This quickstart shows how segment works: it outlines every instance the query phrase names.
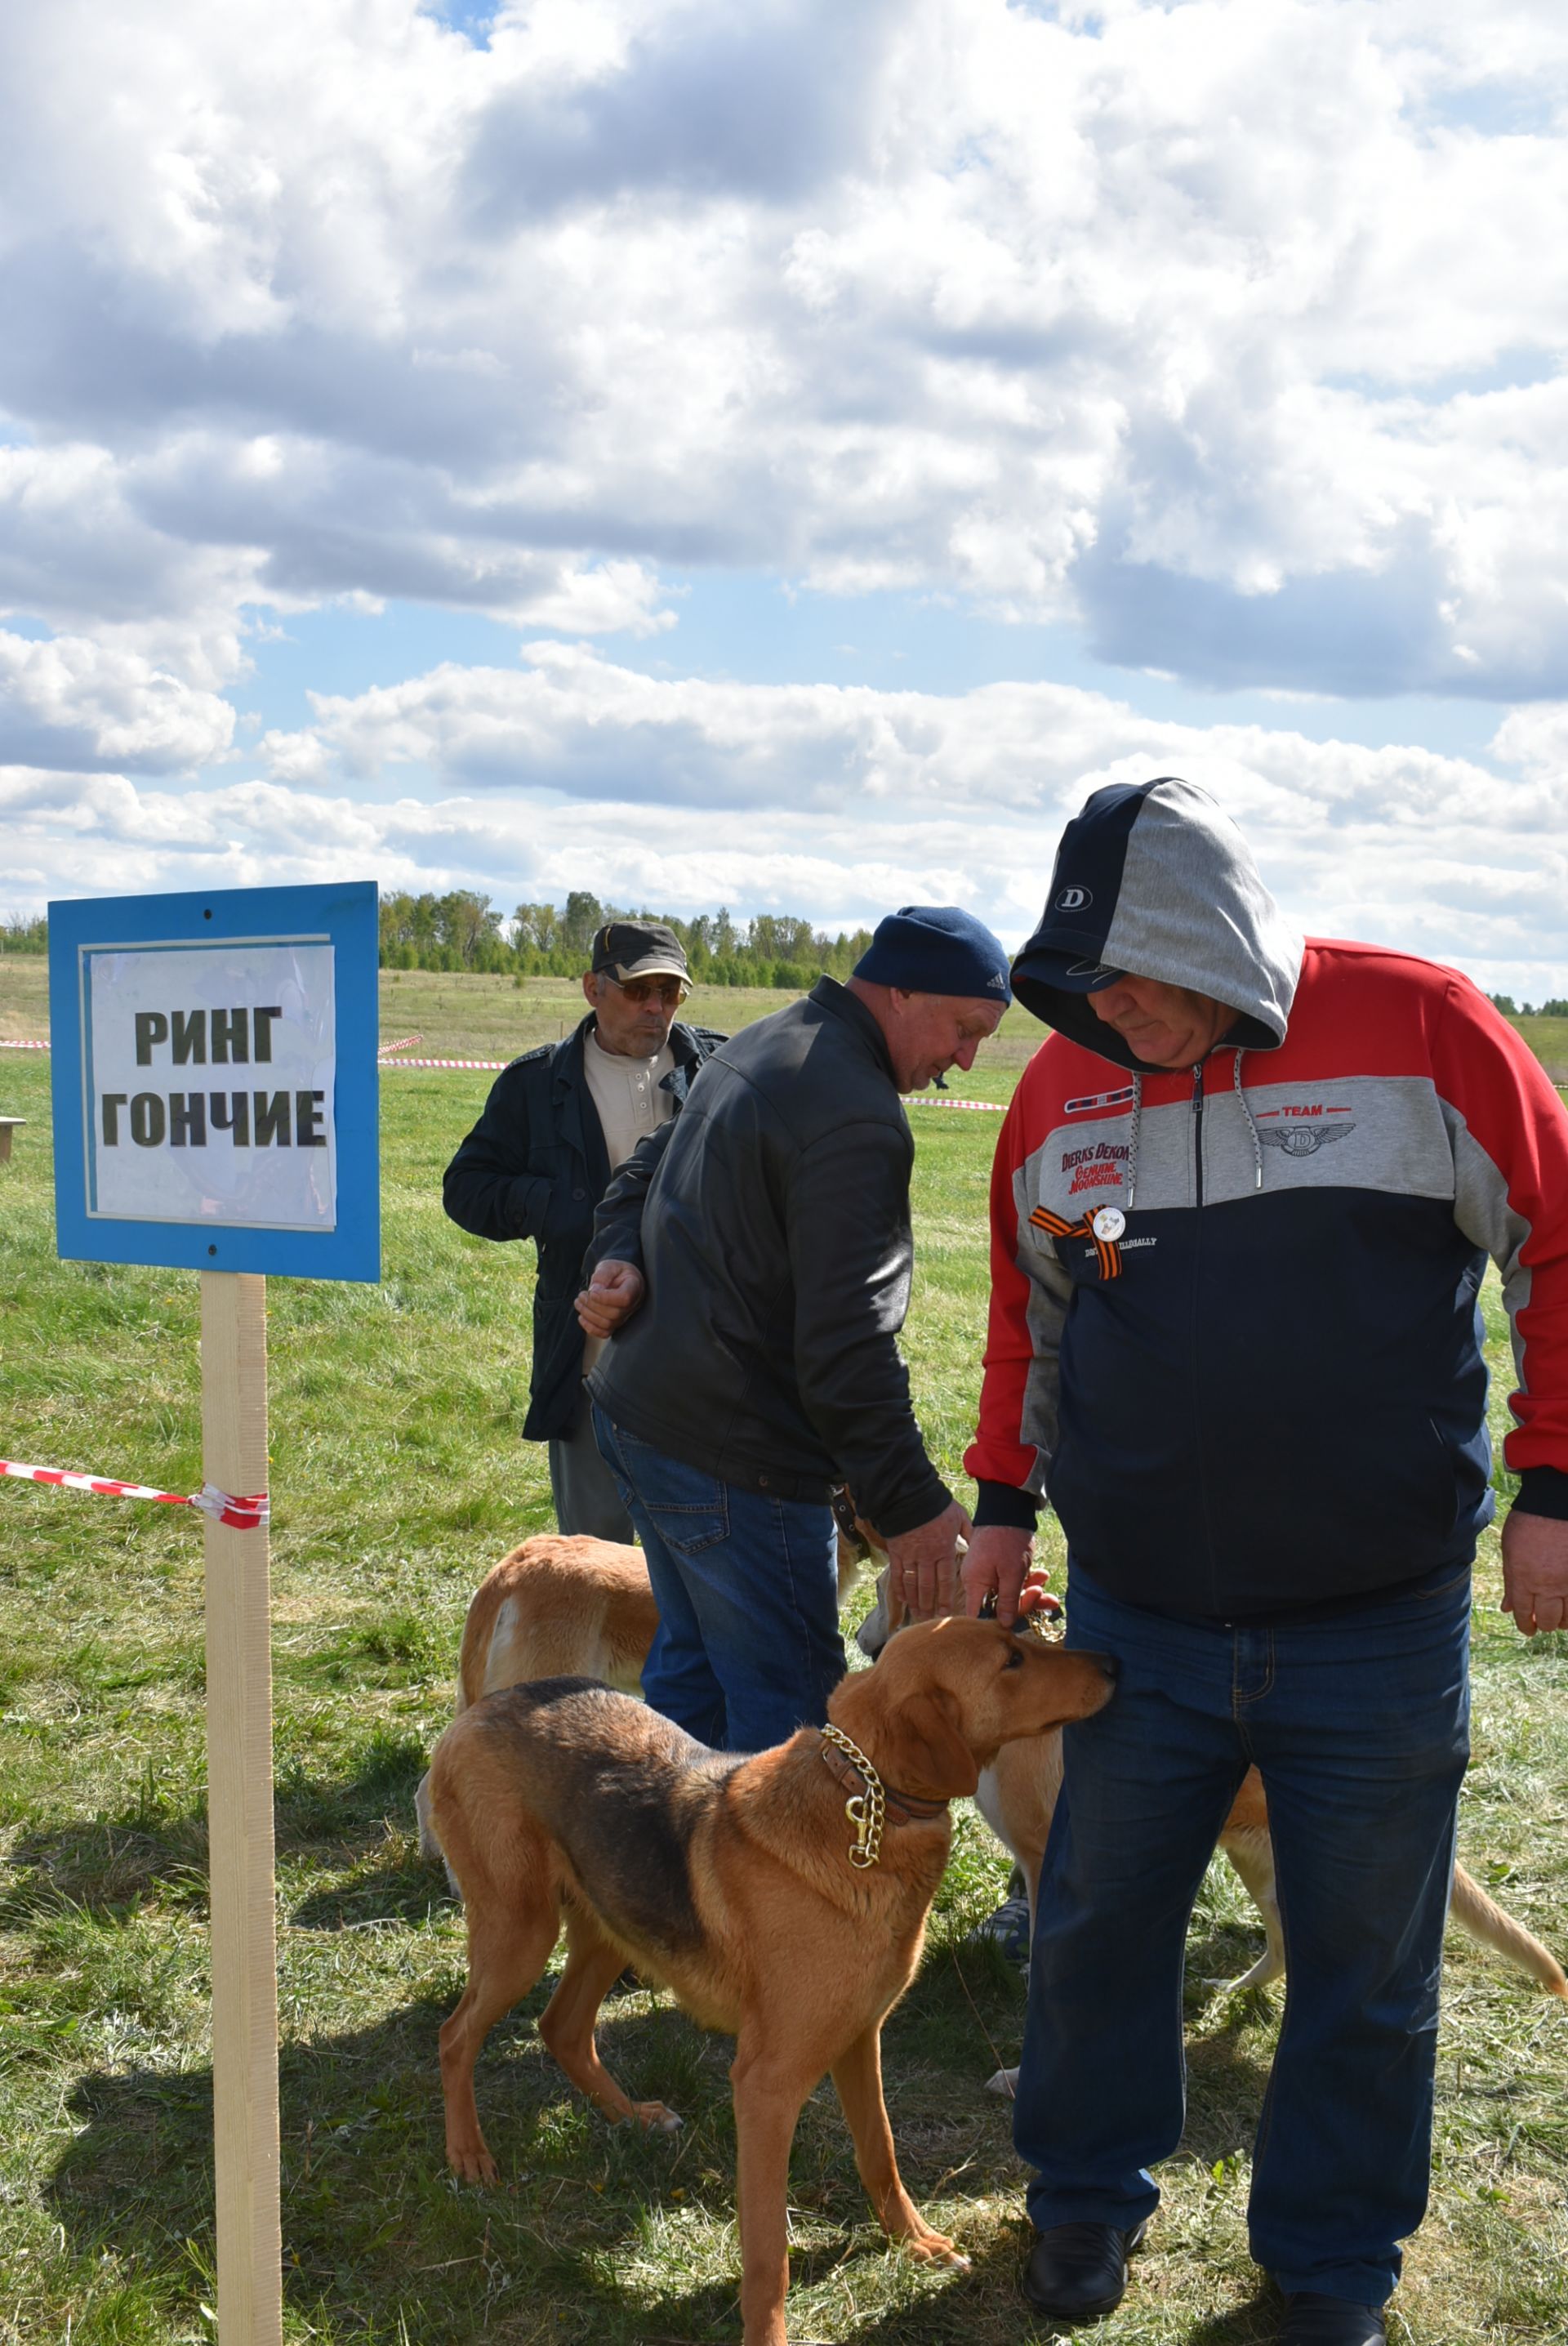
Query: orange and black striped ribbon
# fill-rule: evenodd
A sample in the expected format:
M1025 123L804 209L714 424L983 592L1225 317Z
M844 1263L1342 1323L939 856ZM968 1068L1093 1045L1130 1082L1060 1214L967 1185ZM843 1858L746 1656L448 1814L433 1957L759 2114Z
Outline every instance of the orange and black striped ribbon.
M1119 1246L1115 1241L1100 1239L1094 1230L1091 1213L1086 1211L1077 1222L1071 1222L1042 1207L1036 1207L1029 1217L1031 1223L1058 1239L1081 1236L1088 1239L1095 1249L1101 1277L1106 1280L1121 1276L1122 1260Z

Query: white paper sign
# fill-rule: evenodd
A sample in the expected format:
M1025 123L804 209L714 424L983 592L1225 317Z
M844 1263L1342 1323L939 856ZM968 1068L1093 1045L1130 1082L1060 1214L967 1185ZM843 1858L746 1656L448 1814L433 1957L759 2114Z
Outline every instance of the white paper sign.
M318 940L270 941L87 948L81 952L88 1217L330 1231L336 1224L334 947Z

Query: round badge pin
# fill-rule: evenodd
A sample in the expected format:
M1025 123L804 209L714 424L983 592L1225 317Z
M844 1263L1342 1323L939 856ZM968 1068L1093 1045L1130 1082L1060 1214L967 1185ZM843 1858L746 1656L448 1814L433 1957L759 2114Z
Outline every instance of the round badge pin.
M1114 1242L1121 1238L1126 1227L1125 1216L1121 1209L1114 1206L1107 1206L1099 1209L1094 1216L1092 1225L1094 1234L1098 1239L1109 1243Z

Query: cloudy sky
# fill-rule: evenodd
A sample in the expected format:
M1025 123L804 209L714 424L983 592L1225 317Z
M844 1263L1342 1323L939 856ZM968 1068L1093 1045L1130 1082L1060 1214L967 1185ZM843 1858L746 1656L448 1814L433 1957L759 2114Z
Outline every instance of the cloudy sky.
M510 0L496 9L390 0L52 0L0 24L0 913L34 912L50 896L342 877L559 901L570 886L677 909L788 910L847 925L912 897L966 902L1014 941L1034 920L1061 822L1096 782L1176 770L1208 786L1244 822L1276 890L1307 927L1407 944L1530 999L1568 993L1568 18L1561 0Z

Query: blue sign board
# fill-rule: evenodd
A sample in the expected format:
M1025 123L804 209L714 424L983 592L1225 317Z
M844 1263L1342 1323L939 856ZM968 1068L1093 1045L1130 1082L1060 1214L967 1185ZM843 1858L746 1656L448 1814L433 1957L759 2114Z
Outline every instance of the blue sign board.
M68 1259L371 1281L380 1279L377 891L373 882L51 903L48 908L57 1251Z

